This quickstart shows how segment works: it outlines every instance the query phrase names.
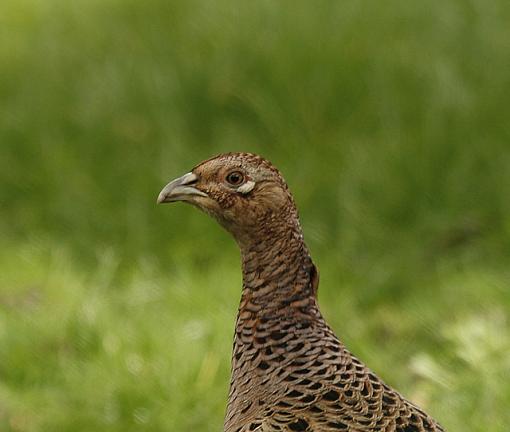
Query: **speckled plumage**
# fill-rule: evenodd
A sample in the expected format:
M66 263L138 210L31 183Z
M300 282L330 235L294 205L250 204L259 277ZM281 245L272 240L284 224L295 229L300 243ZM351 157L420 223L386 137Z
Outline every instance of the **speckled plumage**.
M185 185L203 194L187 196L175 192L174 182L161 192L160 202L181 200L189 202L215 217L236 239L241 249L243 278L243 289L235 329L230 390L224 428L225 432L315 431L382 432L436 432L444 430L437 422L382 381L346 349L322 317L317 301L318 272L305 245L294 201L279 171L263 158L249 153L228 153L208 160L195 167ZM252 182L256 185L247 193L225 180L230 172L242 173L244 183Z

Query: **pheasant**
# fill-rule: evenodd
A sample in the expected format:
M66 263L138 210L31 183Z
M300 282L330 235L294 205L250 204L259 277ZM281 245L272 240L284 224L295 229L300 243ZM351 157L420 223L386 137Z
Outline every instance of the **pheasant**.
M230 388L223 432L328 431L366 432L438 432L444 430L434 419L390 387L348 351L322 317L317 301L319 274L305 244L294 200L280 172L266 159L251 153L227 153L209 159L199 164L188 173L166 185L159 195L158 203L185 201L214 217L235 239L240 247L242 259L243 289L236 322L232 359Z

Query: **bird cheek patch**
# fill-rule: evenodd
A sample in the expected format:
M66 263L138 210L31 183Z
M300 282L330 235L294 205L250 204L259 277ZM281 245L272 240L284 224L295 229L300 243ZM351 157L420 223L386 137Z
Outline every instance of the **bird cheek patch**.
M255 186L255 182L251 180L250 180L243 184L236 190L242 194L246 194L253 190L253 189Z

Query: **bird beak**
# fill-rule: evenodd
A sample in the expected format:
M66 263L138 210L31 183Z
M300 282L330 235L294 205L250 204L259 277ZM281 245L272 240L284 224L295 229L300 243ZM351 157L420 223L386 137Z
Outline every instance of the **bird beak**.
M193 173L187 173L181 177L177 178L166 185L160 193L157 199L157 204L179 201L189 201L191 197L198 196L207 197L207 194L192 186L199 178Z

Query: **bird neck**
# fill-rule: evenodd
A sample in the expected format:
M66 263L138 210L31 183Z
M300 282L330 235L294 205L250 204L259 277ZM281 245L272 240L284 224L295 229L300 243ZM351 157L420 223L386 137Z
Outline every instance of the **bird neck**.
M287 315L286 310L291 313L293 308L299 306L301 311L305 310L304 306L310 306L315 305L315 300L318 277L317 272L304 241L299 223L296 217L296 221L288 220L277 229L272 225L271 230L264 230L263 226L257 236L257 241L249 242L241 246L243 278L243 293L239 312L251 312L240 316L253 316L274 315L275 310Z
M281 220L280 224L269 224L270 229L266 229L264 224L260 225L258 235L253 236L257 241L241 243L243 279L243 291L236 323L232 360L232 374L225 430L239 430L229 426L240 424L254 414L259 407L249 396L260 398L271 397L272 381L266 380L264 372L269 370L271 362L291 362L302 355L306 340L314 333L309 330L323 323L316 301L316 293L318 282L318 273L305 246L297 218Z

